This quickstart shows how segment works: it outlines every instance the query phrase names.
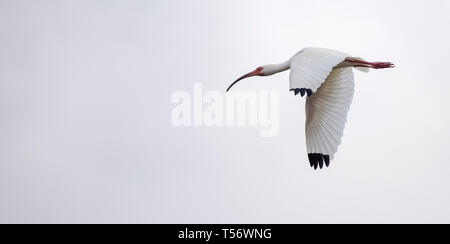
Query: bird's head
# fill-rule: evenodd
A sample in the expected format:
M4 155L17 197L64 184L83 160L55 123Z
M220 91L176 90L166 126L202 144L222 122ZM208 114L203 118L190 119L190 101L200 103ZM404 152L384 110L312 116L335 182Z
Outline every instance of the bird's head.
M268 67L267 65L265 66L261 66L255 69L255 70L244 75L239 78L230 85L226 91L228 92L235 84L244 79L254 76L263 76L270 75L266 72Z

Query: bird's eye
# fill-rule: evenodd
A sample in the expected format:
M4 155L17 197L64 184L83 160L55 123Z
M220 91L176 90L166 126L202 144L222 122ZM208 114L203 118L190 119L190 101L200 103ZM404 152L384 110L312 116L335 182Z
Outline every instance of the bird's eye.
M258 67L257 69L258 71L262 71L263 69L263 67Z

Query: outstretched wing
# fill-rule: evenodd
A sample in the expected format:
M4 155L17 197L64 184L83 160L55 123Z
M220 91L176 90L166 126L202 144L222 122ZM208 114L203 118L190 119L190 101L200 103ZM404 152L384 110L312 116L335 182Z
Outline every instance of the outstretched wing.
M328 49L318 48L305 48L294 56L291 60L290 86L290 90L293 90L297 92L302 88L302 96L305 90L309 90L314 93L315 93L332 71L334 67L345 60L349 55L341 52ZM309 97L312 94L308 93Z
M341 142L348 112L351 104L354 92L354 78L352 68L338 68L333 70L323 83L312 96L306 99L306 141L308 156L311 166L315 168L319 167L322 168L324 164L328 167L330 162L333 158Z

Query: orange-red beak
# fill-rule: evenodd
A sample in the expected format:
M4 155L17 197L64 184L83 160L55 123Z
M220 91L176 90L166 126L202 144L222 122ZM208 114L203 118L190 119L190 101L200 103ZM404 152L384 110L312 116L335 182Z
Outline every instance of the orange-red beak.
M230 85L226 91L227 92L237 83L242 80L250 77L255 76L262 75L261 70L260 68L259 68L255 70L245 75L244 75L235 81Z

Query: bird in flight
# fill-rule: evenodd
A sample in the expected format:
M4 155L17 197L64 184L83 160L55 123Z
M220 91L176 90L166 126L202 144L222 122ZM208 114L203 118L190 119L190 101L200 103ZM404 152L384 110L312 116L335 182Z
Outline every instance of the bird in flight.
M296 54L290 59L284 63L260 66L253 71L244 75L235 81L228 87L227 92L237 83L242 80L254 76L268 76L291 69L290 70L290 90L296 95L300 94L302 97L306 95L306 122L305 126L307 151L310 164L314 169L328 167L333 159L342 138L347 116L352 100L354 92L354 82L353 67L366 73L371 69L376 69L395 68L394 64L387 62L368 62L361 58L351 56L339 51L321 48L305 48Z

